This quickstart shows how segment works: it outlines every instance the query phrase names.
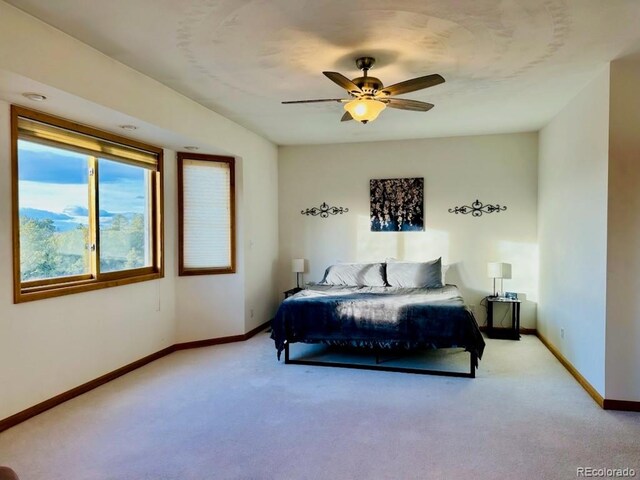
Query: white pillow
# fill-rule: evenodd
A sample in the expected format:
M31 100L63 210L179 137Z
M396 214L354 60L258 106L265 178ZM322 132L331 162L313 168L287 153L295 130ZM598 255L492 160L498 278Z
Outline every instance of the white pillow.
M443 288L442 275L441 258L428 262L395 262L387 263L386 276L388 285L396 287L417 288Z
M333 265L327 268L321 284L329 285L350 286L386 286L384 275L384 264L380 263L367 264L352 263L348 264L341 264Z
M441 269L442 273L441 282L443 286L447 284L446 281L446 275L451 266L452 265L446 264L441 264ZM389 257L385 259L386 264L387 263L397 263L400 261L395 258L391 257ZM419 263L417 262L412 262L407 261L403 263Z

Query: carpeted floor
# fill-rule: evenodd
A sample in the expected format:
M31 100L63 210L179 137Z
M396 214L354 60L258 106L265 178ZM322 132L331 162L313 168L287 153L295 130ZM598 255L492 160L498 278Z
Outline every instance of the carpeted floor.
M576 479L576 468L632 467L640 477L640 413L602 411L534 336L524 336L521 342L489 340L477 379L468 379L277 364L273 347L265 332L246 342L177 352L0 434L0 463L12 466L23 480L306 479Z

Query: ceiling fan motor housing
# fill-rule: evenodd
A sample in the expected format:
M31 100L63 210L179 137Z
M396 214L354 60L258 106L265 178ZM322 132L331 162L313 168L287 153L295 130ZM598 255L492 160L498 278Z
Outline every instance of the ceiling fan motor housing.
M383 84L378 78L374 77L366 76L361 77L353 78L352 82L356 85L366 94L372 94L379 90L383 88Z
M356 64L357 68L363 71L363 76L352 79L352 82L358 86L365 94L372 95L383 87L382 83L377 77L368 77L368 71L372 68L375 63L375 58L371 57L360 57L356 59Z

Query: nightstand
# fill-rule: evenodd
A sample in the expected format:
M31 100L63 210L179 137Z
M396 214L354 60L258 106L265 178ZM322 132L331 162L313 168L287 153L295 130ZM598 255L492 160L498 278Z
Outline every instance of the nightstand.
M516 299L510 299L498 297L487 297L487 328L486 333L489 338L517 340L520 340L520 309L521 301ZM494 328L494 304L506 304L511 311L511 328Z
M285 299L305 289L297 287L296 287L293 288L288 290L284 292Z

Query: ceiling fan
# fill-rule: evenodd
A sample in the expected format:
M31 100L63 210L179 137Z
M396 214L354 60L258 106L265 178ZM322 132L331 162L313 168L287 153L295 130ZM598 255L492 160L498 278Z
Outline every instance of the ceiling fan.
M356 67L363 71L363 76L351 80L337 72L323 72L324 75L347 91L351 98L341 99L324 99L289 101L281 102L285 104L296 104L326 102L336 102L343 103L346 111L340 121L356 120L364 124L376 119L382 110L388 107L405 110L425 112L433 108L433 104L414 100L391 98L395 96L434 86L446 82L440 74L434 74L410 79L387 87L376 77L368 76L368 72L374 65L375 59L371 57L361 57L356 59Z

